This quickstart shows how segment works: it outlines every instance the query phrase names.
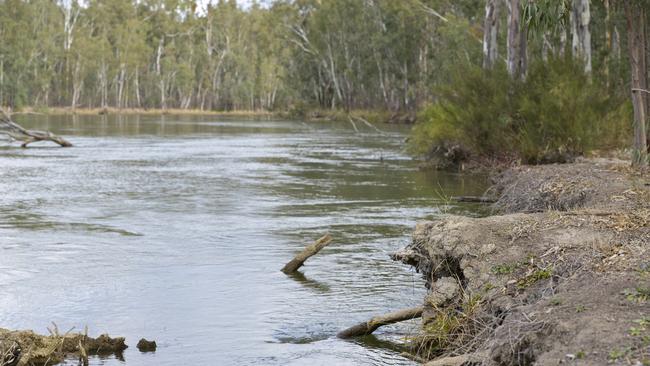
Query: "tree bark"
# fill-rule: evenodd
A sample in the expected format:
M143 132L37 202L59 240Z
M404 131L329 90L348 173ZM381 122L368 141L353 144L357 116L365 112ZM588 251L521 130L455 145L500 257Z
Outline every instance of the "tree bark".
M337 333L337 337L342 338L348 338L372 334L377 329L382 326L408 320L419 318L422 316L423 306L405 309L379 316L374 317L368 321L360 323L354 326Z
M609 88L610 82L610 59L612 51L612 38L611 21L610 0L605 0L603 1L605 12L605 45L606 49L604 58L603 62L604 66L604 71L606 82L606 84Z
M483 67L489 69L493 67L498 57L498 42L497 38L498 34L499 8L499 0L486 0L485 13L484 27L483 50L484 59L483 60Z
M507 68L511 77L516 78L524 78L527 70L527 40L525 31L523 27L521 27L521 8L518 0L506 0L508 11L508 26L507 49Z
M591 17L590 12L589 0L573 0L572 12L571 13L572 50L574 57L581 59L585 65L585 73L590 74L592 70L591 34L589 26Z
M308 259L312 256L316 254L322 249L331 243L332 239L330 235L326 233L326 235L317 240L316 242L308 246L301 252L297 255L288 263L282 268L282 272L289 274L294 272L300 268L304 263Z
M632 100L634 111L634 139L632 165L636 167L644 167L648 165L648 159L646 125L646 115L647 109L646 104L647 82L646 55L645 24L645 11L642 5L636 4L629 0L625 2L625 10L627 23L628 45L631 73Z

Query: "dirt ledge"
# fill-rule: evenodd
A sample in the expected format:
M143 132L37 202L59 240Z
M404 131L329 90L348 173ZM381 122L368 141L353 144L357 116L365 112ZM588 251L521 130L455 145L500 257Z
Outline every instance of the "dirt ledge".
M574 164L515 168L504 173L497 180L494 191L498 198L495 210L507 214L482 218L446 216L438 220L418 223L409 246L393 255L394 259L414 266L425 278L430 291L424 300L423 331L414 341L418 353L436 365L607 365L650 365L650 185L650 176L630 171L624 161L584 160Z

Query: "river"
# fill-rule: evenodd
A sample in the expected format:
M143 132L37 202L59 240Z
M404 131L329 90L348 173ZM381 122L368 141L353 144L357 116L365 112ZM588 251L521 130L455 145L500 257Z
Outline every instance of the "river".
M425 291L420 275L402 264L390 261L389 254L407 244L416 220L434 217L444 211L473 215L477 206L453 206L440 197L481 193L485 187L483 178L451 174L421 172L403 150L407 129L380 125L384 133L360 125L357 133L348 123L247 120L215 117L179 116L16 116L25 127L49 129L67 137L76 147L66 149L43 143L22 150L18 144L0 143L0 328L31 329L44 334L53 321L61 331L89 329L89 335L125 336L130 347L122 357L91 358L91 365L409 365L413 363L399 355L402 342L417 330L417 322L382 328L373 336L351 341L337 340L335 332L377 314L420 304ZM305 264L298 276L286 276L279 270L297 251L329 231L335 241ZM141 353L134 347L140 337L158 341L156 353Z

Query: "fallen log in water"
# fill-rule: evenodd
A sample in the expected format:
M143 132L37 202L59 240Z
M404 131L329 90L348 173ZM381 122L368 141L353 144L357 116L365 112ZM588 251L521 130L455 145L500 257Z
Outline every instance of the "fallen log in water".
M5 110L0 108L0 134L4 134L10 137L11 139L23 142L22 147L27 147L28 144L40 141L51 141L56 143L63 147L70 147L73 145L63 138L48 131L32 130L28 130L13 121L10 116Z
M423 306L410 308L374 317L368 321L360 323L342 331L336 335L340 338L348 338L372 334L377 329L382 326L408 320L419 318L422 316Z
M326 234L314 243L306 247L303 251L298 254L288 263L283 267L282 272L289 274L294 272L303 265L306 260L312 256L316 254L322 249L331 243L332 239L330 235Z
M455 196L450 198L452 199L450 200L457 202L463 202L482 203L495 203L496 199L488 197L480 196Z

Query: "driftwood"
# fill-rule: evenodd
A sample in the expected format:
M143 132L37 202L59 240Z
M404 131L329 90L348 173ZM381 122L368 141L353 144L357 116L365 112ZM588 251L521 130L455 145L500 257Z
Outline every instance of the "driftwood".
M482 196L455 196L450 198L452 199L450 200L457 202L464 202L483 203L495 203L496 199L491 198Z
M294 272L303 265L306 260L312 256L316 254L322 249L331 243L332 239L330 235L326 234L314 243L306 247L303 251L298 254L288 263L283 267L282 272L289 274Z
M342 331L336 335L340 338L348 338L372 334L377 329L382 326L408 320L419 318L422 316L423 306L410 308L374 317L368 321L360 323Z
M63 147L70 147L73 145L63 138L48 131L32 130L28 130L13 121L8 113L4 110L0 108L0 134L4 134L10 137L11 139L24 142L21 146L25 148L30 143L41 141L51 141L56 143Z

